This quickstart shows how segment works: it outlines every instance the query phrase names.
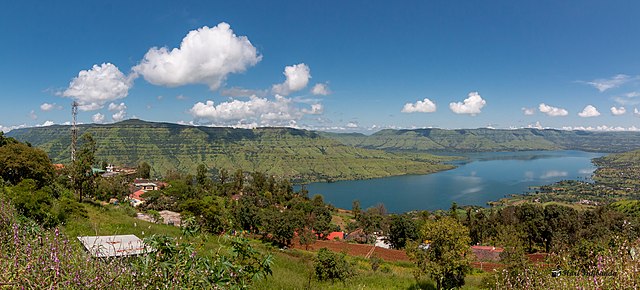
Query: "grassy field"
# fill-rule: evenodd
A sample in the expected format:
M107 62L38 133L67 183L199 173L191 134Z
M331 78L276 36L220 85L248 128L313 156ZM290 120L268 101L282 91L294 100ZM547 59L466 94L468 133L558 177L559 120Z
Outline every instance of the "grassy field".
M356 274L345 282L325 282L316 280L313 275L313 263L315 256L314 252L297 249L282 250L269 244L256 240L252 240L252 245L259 250L273 255L273 275L264 280L260 280L251 287L255 289L434 289L434 284L427 281L417 284L413 274L414 268L412 264L404 262L391 263L383 262L377 271L373 271L368 259L347 256L348 261L353 265ZM150 223L133 217L134 209L124 206L102 205L93 205L85 203L83 205L87 211L87 218L75 218L67 222L61 231L73 240L76 236L95 235L132 234L142 238L156 234L161 234L179 238L183 236L179 227ZM183 241L192 242L196 247L199 254L207 256L218 251L228 251L229 245L225 239L217 236L205 235L200 237L190 238L182 237ZM479 289L482 275L477 273L466 277L467 285L464 289ZM79 242L76 247L81 247Z

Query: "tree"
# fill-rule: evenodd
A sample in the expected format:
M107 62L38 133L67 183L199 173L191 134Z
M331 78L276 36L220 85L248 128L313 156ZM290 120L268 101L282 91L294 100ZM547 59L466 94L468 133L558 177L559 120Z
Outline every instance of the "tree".
M390 218L389 230L388 237L388 241L394 249L403 249L406 245L408 240L417 240L419 237L417 228L415 224L408 216L404 215L392 215Z
M33 179L37 184L39 188L47 184L53 179L54 173L54 169L50 160L46 153L39 149L28 146L25 143L2 141L7 142L6 145L0 147L0 177L11 184L15 185L24 179Z
M147 162L143 162L139 164L136 169L136 176L140 178L146 179L150 178L150 173L151 167Z
M360 216L361 212L360 200L354 200L352 203L352 212L354 216L355 219L358 220Z
M461 224L454 218L448 216L444 216L436 219L427 221L423 226L421 230L421 237L429 243L429 247L426 249L415 244L407 249L407 254L417 266L416 278L418 278L423 274L430 276L436 283L437 289L447 289L456 288L464 285L464 280L465 274L469 271L470 259L470 250L469 245L470 241L468 229Z
M80 149L76 155L76 160L73 162L71 175L72 179L72 186L80 202L85 196L89 196L93 194L95 190L95 182L94 184L95 177L92 170L92 167L95 162L96 143L90 134L86 133L82 135Z
M336 280L344 282L349 277L353 275L353 270L350 264L346 261L345 254L337 254L330 251L326 248L321 248L318 252L314 264L315 274L318 280L324 281L325 280L330 280L332 281Z

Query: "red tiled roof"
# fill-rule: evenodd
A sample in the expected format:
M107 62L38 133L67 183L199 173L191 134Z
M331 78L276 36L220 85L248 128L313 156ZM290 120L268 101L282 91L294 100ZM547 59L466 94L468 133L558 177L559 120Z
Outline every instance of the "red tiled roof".
M331 240L338 239L342 240L344 237L344 233L342 232L332 232L328 234L326 238L328 239L326 240Z
M128 196L130 197L130 198L139 200L143 200L145 199L140 196L146 192L146 191L141 189L141 190L136 191Z

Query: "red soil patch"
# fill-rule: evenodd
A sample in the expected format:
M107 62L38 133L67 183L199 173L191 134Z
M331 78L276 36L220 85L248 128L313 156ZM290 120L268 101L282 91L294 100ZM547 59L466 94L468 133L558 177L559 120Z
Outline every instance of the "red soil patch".
M326 248L334 252L341 252L345 251L348 255L353 256L366 257L374 247L373 245L357 244L342 242L318 240L313 244L308 246L308 250L316 251L322 248ZM386 261L409 261L409 259L404 251L400 250L387 249L376 247L375 248L370 256L375 256ZM298 244L300 243L294 243L294 248L305 249L305 247Z

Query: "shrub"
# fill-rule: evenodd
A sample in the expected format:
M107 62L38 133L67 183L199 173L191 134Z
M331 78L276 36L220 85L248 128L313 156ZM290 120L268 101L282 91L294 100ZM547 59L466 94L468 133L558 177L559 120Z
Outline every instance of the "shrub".
M353 275L353 270L351 265L346 260L344 253L338 254L331 252L326 248L322 248L318 251L314 266L315 270L315 274L318 280L322 281L329 280L334 281L336 280L344 282L345 280Z

